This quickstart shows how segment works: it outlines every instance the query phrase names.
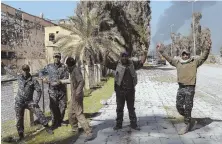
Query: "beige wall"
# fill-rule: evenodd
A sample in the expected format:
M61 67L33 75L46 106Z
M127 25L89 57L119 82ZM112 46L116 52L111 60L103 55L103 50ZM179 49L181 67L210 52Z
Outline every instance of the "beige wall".
M50 33L54 33L55 34L55 38L59 36L57 35L69 35L70 33L70 31L64 29L59 26L48 26L50 27L45 27L45 41L46 53L47 63L52 63L53 61L53 55L54 51L57 47L56 48L56 44L54 44L50 41L49 40L49 35Z

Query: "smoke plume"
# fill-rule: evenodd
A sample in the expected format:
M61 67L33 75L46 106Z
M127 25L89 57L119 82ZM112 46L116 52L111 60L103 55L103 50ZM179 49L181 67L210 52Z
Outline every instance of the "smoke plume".
M192 2L180 1L173 1L171 7L170 7L163 12L165 13L161 16L160 17L157 25L157 29L156 33L153 37L153 42L155 43L159 41L160 40L165 41L170 39L170 25L173 24L174 24L173 28L173 32L175 32L181 27L184 25L185 21L190 19L192 15ZM204 8L210 7L216 4L218 2L212 1L197 1L195 2L194 3L194 12L202 12ZM213 14L212 17L214 17ZM204 18L204 15L203 16Z

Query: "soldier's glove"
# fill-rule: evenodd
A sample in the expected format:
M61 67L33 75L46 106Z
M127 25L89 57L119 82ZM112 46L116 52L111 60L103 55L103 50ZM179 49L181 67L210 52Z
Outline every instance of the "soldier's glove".
M48 82L47 78L44 78L42 79L44 83L48 83Z
M38 78L44 82L42 83L48 83L48 82L47 78L43 77L40 77L42 78Z
M57 86L61 84L61 81L57 80L59 81L53 82L50 84L53 86Z

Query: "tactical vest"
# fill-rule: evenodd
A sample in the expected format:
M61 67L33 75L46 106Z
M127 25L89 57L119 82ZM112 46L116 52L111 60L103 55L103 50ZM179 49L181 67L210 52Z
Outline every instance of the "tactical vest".
M119 62L116 69L115 74L115 82L119 87L121 84L123 79L123 75L124 77L126 67L124 66ZM136 72L132 61L130 61L129 69L132 77L133 78L133 82L134 88L137 84L137 74Z

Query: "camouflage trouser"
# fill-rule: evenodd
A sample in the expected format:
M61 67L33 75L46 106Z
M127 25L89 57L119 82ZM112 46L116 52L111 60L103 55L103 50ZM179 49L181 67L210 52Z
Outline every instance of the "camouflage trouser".
M24 131L24 115L25 109L29 109L32 113L34 113L39 120L42 125L45 126L48 124L48 120L46 118L38 105L34 106L33 103L34 102L28 102L24 104L25 103L17 102L16 100L15 105L16 120L17 120L16 126L18 133L23 133Z
M135 111L134 102L135 104L135 91L134 89L124 90L126 89L117 88L116 91L116 96L117 110L116 108L117 116L117 120L116 118L117 124L122 124L124 112L123 113L125 102L126 101L129 114L129 117L131 124L135 124L137 123L137 119Z
M77 130L78 128L78 122L79 122L86 133L91 133L92 129L90 127L88 122L83 113L83 98L79 98L81 99L75 99L77 100L72 99L70 104L69 105L69 112L68 116L69 118L69 122L72 127L73 130Z
M177 94L176 103L176 107L179 113L183 116L184 116L184 121L186 124L190 122L191 120L191 113L193 106L193 100L195 92L195 86L181 86L180 84Z
M53 126L57 126L61 125L62 122L65 114L65 112L67 105L67 101L66 96L65 94L61 95L54 93L52 94L50 94L50 109L52 117L52 124Z

